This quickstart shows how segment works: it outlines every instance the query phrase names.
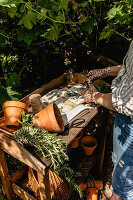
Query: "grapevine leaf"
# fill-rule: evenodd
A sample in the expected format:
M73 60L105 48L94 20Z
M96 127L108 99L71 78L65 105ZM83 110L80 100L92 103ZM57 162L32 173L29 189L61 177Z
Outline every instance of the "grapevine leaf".
M30 30L22 29L18 31L17 36L18 40L21 41L25 41L29 46L33 40L36 40L36 38L39 33L40 32L34 32L34 28L33 30Z
M99 40L106 39L110 38L113 33L111 28L108 24L107 27L106 25L100 35Z
M16 73L14 72L15 73L11 73L8 79L6 80L7 86L11 86L13 88L19 87L20 85L20 80L21 80L20 76Z
M93 18L91 19L86 23L82 25L82 29L83 31L87 31L89 35L90 34L93 32L93 28L97 25L96 20Z
M37 23L37 21L35 15L31 12L28 13L23 15L23 16L20 20L18 24L19 25L24 24L24 27L28 29L32 29L34 24L35 26Z
M16 6L12 0L0 0L0 6L9 7L9 8L12 7L16 7Z
M110 20L114 18L118 13L120 13L123 7L123 6L120 5L116 7L115 5L111 10L110 8L109 12L107 14L107 15L106 19Z
M61 28L59 28L58 24L53 25L55 26L50 25L52 26L50 27L42 34L41 33L41 37L42 37L52 40L57 40L60 32L61 30Z
M68 0L61 0L60 4L58 9L61 10L59 9L63 9L67 11L68 7Z

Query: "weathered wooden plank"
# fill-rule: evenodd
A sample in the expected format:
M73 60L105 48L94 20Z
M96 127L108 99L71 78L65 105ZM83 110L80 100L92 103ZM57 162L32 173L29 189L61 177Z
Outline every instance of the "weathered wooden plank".
M0 135L0 148L15 158L19 160L29 166L37 171L38 171L43 174L45 174L45 169L47 167L43 165L45 164L43 164L28 151L22 146L16 142L16 141L9 138L1 134Z
M38 172L37 175L38 173L38 180L40 188L40 194L41 200L51 200L50 189L49 174L47 169L45 176L44 174L44 176Z
M0 175L2 180L4 192L9 200L13 200L14 198L14 194L11 181L8 171L8 169L5 156L4 153L4 151L0 149Z
M21 199L26 200L38 200L32 196L27 192L20 187L14 183L13 182L13 187L14 193L18 195ZM12 200L13 200L13 199L12 198Z
M90 110L86 110L84 111L79 115L74 118L74 120L78 119L83 120L85 121L78 127L77 128L73 127L71 128L72 123L73 119L69 124L68 130L64 131L64 132L59 134L59 137L63 140L69 144L72 142L79 133L91 120L98 112L98 110L95 106L94 108Z
M11 181L12 183L16 182L21 179L24 174L26 171L26 166L22 166L19 170L17 170L15 174L11 177Z

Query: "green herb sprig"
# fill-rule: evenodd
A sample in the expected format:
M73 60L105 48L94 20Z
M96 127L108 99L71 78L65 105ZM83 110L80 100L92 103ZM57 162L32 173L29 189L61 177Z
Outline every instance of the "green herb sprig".
M20 121L22 128L13 134L17 142L24 146L26 145L30 145L36 148L39 153L45 158L50 160L52 164L51 163L51 168L66 182L75 190L78 192L80 197L82 196L82 193L76 182L76 178L81 175L80 173L71 168L69 164L64 164L64 163L69 161L69 159L67 153L67 143L59 138L59 137L52 134L47 131L47 130L34 127L33 123L32 122L33 119L35 114L26 114L22 111L22 121Z

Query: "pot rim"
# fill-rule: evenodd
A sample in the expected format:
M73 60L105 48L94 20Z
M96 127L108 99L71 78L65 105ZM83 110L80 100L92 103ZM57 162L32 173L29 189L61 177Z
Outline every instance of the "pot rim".
M50 120L51 125L54 130L55 128L55 131L60 132L64 131L64 123L59 109L57 105L53 102L54 103L49 104L49 108L50 106L52 108L54 112L51 113L49 109L48 112L48 114L50 119L54 119L53 122ZM60 118L56 118L56 112L58 113L58 117ZM52 114L52 118L51 116Z
M4 108L9 107L13 107L11 106L18 107L22 108L26 110L27 110L28 107L27 104L24 103L19 101L5 101L3 104L3 111L4 109Z
M97 144L97 142L96 138L90 135L86 136L81 139L81 146L85 148L96 148ZM86 142L90 141L94 142L94 146L88 147L85 146L87 145L84 145L85 140ZM89 140L90 139L92 140Z

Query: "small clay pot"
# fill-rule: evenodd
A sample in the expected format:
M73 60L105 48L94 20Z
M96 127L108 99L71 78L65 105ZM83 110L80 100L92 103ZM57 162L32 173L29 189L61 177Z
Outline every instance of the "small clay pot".
M84 151L85 155L92 155L94 151L97 146L97 139L96 141L95 137L91 136L86 136L82 138L81 141L81 145Z
M77 148L79 146L80 138L81 138L83 134L83 130L82 129L75 139L71 142L70 147L73 148Z
M20 122L19 124L18 120L21 121L21 115L22 117L21 112L23 111L27 112L27 110L28 106L25 103L17 101L7 101L3 103L3 107L4 115L5 124L9 126L20 126Z
M50 104L45 108L35 115L34 119L33 120L33 124L36 126L34 127L41 128L47 130L51 132L62 132L64 129L64 123L59 109L55 103L52 103Z
M86 191L86 200L98 200L98 189L94 188L87 188Z

